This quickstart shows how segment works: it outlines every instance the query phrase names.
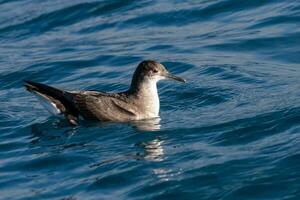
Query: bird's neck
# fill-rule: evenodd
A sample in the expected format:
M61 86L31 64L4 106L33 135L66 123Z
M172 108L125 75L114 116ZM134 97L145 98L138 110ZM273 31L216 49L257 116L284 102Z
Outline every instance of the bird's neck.
M146 96L144 97L158 96L157 87L157 81L159 80L147 78L142 78L144 79L134 80L132 82L129 91L139 96Z
M137 84L131 86L129 91L139 99L139 104L144 106L143 107L144 111L146 115L149 115L149 117L158 117L159 113L160 104L159 99L157 88L157 80L149 79L144 79L134 83L136 83Z

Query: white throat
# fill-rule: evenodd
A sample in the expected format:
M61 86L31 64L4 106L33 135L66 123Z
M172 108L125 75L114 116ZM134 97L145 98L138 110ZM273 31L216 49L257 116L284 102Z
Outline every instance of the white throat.
M159 79L147 79L143 81L141 94L143 98L144 102L144 111L146 116L144 117L151 118L158 117L159 115L160 103L157 88L157 83Z

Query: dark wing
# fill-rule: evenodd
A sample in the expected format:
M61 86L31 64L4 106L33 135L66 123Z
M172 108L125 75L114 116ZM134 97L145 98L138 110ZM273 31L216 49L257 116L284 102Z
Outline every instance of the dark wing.
M136 119L136 110L133 104L128 101L129 99L126 93L117 93L113 94L105 93L94 91L83 91L81 92L74 92L69 93L71 98L74 105L84 118L91 119L96 119L102 121L128 121Z

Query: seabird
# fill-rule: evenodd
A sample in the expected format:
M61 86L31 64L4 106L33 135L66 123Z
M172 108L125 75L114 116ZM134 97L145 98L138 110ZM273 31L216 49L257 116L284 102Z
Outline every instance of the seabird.
M80 117L90 120L109 121L125 122L159 117L160 102L157 90L157 81L165 79L171 79L186 83L185 79L173 75L159 62L151 60L145 60L138 65L133 75L130 87L127 91L116 93L110 93L95 91L66 91L47 85L31 81L25 80L26 84L25 85L26 89L40 98L47 109L54 114L64 115L67 120L73 125L77 125Z

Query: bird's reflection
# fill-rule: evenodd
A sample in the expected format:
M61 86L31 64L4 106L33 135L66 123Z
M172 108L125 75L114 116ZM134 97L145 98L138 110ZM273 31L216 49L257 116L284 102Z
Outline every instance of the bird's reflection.
M156 137L158 138L141 143L140 146L142 146L144 153L140 155L143 159L147 161L158 162L162 162L166 159L164 145L165 147L164 140L160 137ZM172 169L164 167L161 166L163 165L156 165L152 170L153 175L160 181L167 181L175 179L181 174L181 169Z
M143 160L159 162L164 160L164 156L163 141L158 138L153 139L155 140L151 140L146 142L138 143L137 146L141 147L143 152L126 154L122 155L119 155L116 157L101 161L90 166L92 168L96 168L112 162L119 162L128 161L128 159L134 159L138 161Z
M142 131L155 131L160 130L161 126L160 124L161 118L157 117L159 118L145 119L146 120L133 121L129 123L135 128Z
M143 159L151 161L163 161L164 157L163 141L157 138L151 141L141 143L141 147L142 146L144 150L144 154L142 154L143 158Z
M70 127L65 120L58 119L54 118L56 119L51 119L44 122L31 125L31 131L32 135L30 143L32 145L41 145L55 147L63 149L67 148L68 146L81 145L82 141L77 141L76 137L72 139L75 134L78 133L78 129L93 127L106 127L112 125L114 128L114 123L98 123L87 122L78 127ZM149 135L149 133L137 133L137 135L145 134L142 141L135 143L141 149L138 153L134 153L130 155L125 155L125 157L133 157L138 160L159 161L163 161L164 157L164 149L163 147L164 141L154 133ZM161 125L160 124L161 118L154 118L152 119L131 122L127 124L140 131L155 131L160 130ZM75 140L77 144L72 144ZM50 129L46 127L53 127Z
M139 156L142 156L144 160L154 161L162 161L164 156L164 152L163 145L164 141L159 137L157 137L151 140L145 141L144 141L139 144L143 149L144 153ZM156 131L160 130L161 126L160 123L161 119L158 117L159 118L154 118L145 120L135 121L131 123L132 126L137 129L143 131Z

